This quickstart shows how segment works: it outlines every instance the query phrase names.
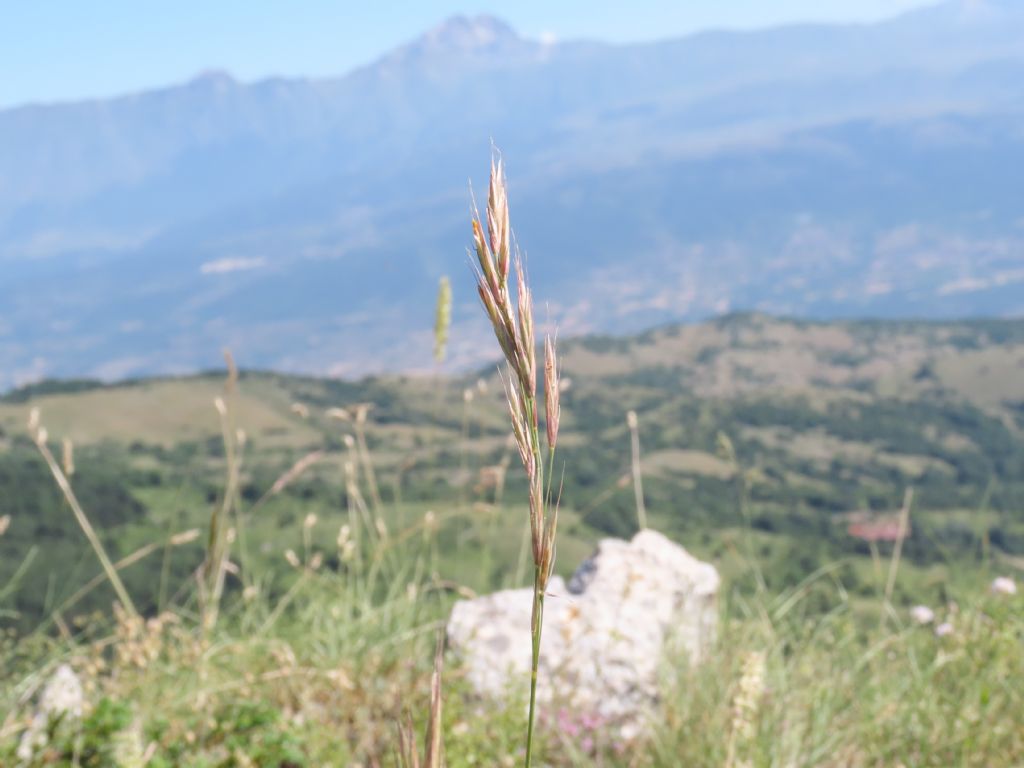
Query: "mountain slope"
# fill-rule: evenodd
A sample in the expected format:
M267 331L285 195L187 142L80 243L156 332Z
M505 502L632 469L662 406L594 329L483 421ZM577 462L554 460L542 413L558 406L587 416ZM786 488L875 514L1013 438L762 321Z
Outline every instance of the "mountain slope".
M181 87L105 101L21 108L0 113L0 259L8 279L0 289L0 385L58 373L108 376L189 370L215 362L219 347L228 343L250 364L319 372L429 366L426 336L436 278L447 273L456 279L455 363L477 361L481 335L464 257L468 177L480 178L492 137L509 161L515 225L551 320L569 331L627 329L739 307L819 315L944 315L1022 311L1024 193L1015 175L1024 146L1024 13L1015 3L948 3L874 26L785 28L749 33L710 33L653 44L614 47L585 41L542 46L491 18L455 19L364 68L332 81L273 80L247 85L211 72Z

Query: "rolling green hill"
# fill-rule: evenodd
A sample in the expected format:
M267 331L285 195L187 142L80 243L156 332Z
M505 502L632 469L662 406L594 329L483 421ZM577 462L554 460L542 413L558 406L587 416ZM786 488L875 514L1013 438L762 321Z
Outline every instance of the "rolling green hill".
M908 486L915 490L902 599L942 595L950 578L970 578L995 560L1010 568L1024 552L1024 321L815 323L741 314L706 324L660 328L635 337L587 337L564 342L563 448L564 480L559 566L570 571L601 534L628 535L636 526L626 411L638 412L645 502L652 524L718 564L741 583L753 576L741 562L756 555L770 587L789 587L826 562L843 560L846 588L869 595L878 588L874 544L851 534L851 525L891 521ZM284 550L332 544L353 503L344 465L360 458L345 442L354 424L328 416L329 409L370 403L364 433L381 504L367 487L368 505L395 532L433 509L443 519L439 576L480 590L515 581L522 517L503 507L503 498L522 499L519 460L508 446L501 384L493 370L469 376L371 379L353 382L250 372L242 374L231 417L244 434L239 489L250 563L283 563ZM31 408L39 408L55 454L66 437L74 443L74 488L116 558L206 523L225 486L226 461L215 399L225 393L222 374L105 385L93 382L49 382L9 393L0 404L0 515L11 515L10 529L0 540L0 585L25 563L2 621L26 627L57 610L99 571L94 558L24 428ZM201 558L202 541L179 547L160 547L124 570L126 580L152 609L181 587ZM320 450L314 462L280 492L264 496L295 462ZM110 604L102 586L67 610ZM507 529L498 552L484 552L473 543ZM312 513L318 522L310 534L300 524Z

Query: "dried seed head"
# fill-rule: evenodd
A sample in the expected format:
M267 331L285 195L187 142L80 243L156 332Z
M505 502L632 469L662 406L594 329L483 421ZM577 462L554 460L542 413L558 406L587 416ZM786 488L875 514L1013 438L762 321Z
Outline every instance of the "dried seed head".
M560 420L560 389L555 346L552 337L548 336L545 339L545 397L547 438L549 449L554 450L556 444Z
M27 426L30 433L35 433L40 424L40 409L37 407L32 407L29 412Z
M471 403L474 398L474 390L470 388L466 388L463 393L463 397L464 403Z
M307 514L303 522L303 527L308 530L313 528L316 524L318 519L316 514L311 512Z
M341 549L340 554L340 558L342 562L347 562L352 559L355 552L355 543L352 541L347 541Z
M200 535L200 529L191 529L174 535L169 540L170 546L181 546L196 540Z
M630 429L634 430L638 428L638 418L636 412L631 410L627 412L627 424Z
M346 447L351 450L355 447L355 440L353 436L349 434L345 434L343 437L343 441Z
M506 394L513 431L513 436L522 462L528 477L532 479L536 471L534 455L523 401L517 385L510 371L509 380L505 382Z
M11 515L5 515L0 518L0 537L6 532L9 527L11 520Z
M294 568L298 568L300 565L300 561L293 549L287 549L284 554L286 561Z
M351 535L351 530L348 524L343 524L339 530L337 538L337 545L339 549L343 549L345 545L349 542Z
M346 409L339 407L331 407L326 413L328 417L335 420L347 422L347 421L351 421L351 415Z
M36 433L36 439L37 445L42 446L46 444L48 440L48 430L44 427L39 427Z
M386 524L382 518L378 517L375 521L375 526L378 533L381 539L387 539L388 535L388 530Z
M502 282L497 274L491 250L484 238L483 228L479 219L479 213L475 212L472 224L474 247L480 269L478 276L478 282L482 293L486 293L496 300L502 295Z
M309 468L321 459L325 453L322 449L311 452L300 459L288 470L280 476L277 479L268 492L268 495L276 495L306 472Z
M236 441L239 447L244 447L247 441L247 434L244 429L236 429Z
M225 402L222 398L218 396L214 400L214 405L216 409L221 417L226 417L227 413L227 408Z
M323 562L323 557L321 552L315 552L310 560L309 565L310 570L316 571L321 567Z
M362 403L355 406L355 420L356 424L364 424L366 421L368 412L373 408L373 403Z

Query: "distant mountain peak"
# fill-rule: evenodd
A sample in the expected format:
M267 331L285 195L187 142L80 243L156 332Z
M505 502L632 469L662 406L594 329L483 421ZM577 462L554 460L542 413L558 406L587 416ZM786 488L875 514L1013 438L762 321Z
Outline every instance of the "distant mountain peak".
M523 38L509 25L499 18L489 15L466 16L458 15L450 18L409 43L384 56L378 63L378 71L389 71L394 68L403 69L407 67L430 68L469 58L479 61L503 62L507 64L513 61L534 57L542 47L538 43Z
M227 70L219 69L208 69L200 72L189 81L189 85L202 87L211 89L222 90L238 85L238 81Z
M452 17L425 33L419 42L421 46L448 50L474 51L499 47L505 44L521 42L521 38L510 25L495 16L483 14L474 16L457 15Z

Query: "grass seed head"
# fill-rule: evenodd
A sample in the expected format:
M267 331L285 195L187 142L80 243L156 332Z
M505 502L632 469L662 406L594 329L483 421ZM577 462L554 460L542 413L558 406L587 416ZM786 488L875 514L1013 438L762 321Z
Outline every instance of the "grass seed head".
M445 276L440 279L435 318L434 339L434 358L437 363L442 363L445 359L450 328L452 299L450 279Z

